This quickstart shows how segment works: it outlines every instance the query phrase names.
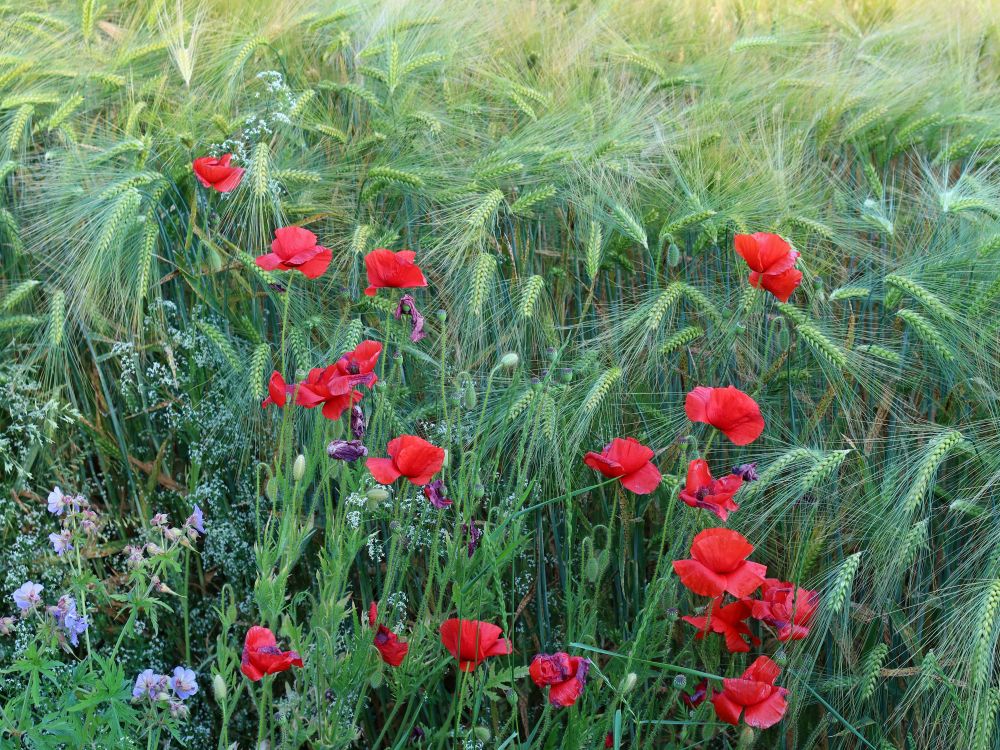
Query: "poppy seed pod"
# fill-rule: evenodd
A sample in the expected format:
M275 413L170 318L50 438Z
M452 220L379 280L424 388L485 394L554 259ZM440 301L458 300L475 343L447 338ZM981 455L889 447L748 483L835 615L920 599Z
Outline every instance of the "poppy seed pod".
M379 502L383 502L389 498L389 492L380 488L372 488L367 491L366 496L370 501L378 503Z
M471 380L466 382L463 394L463 404L467 410L471 410L475 408L477 403L477 396L475 388Z
M519 355L514 352L508 352L501 357L499 364L503 369L511 370L517 367L520 361Z
M447 318L447 312L443 309L438 309L435 314L437 319L441 322L445 322Z
M681 259L681 255L679 247L675 243L671 242L668 248L667 255L667 262L670 267L675 267L680 264Z
M277 502L278 492L278 484L275 476L268 479L265 485L265 495L272 503Z
M672 683L674 688L679 690L684 688L686 685L686 676L682 674L677 674L674 678Z
M298 482L302 480L304 476L306 467L306 460L304 454L299 454L296 458L293 464L293 477L294 481Z
M227 697L227 687L225 681L221 675L215 674L212 680L212 684L213 694L216 702L220 704L224 703Z
M473 493L475 498L480 499L485 496L485 488L482 484L477 482L473 489Z

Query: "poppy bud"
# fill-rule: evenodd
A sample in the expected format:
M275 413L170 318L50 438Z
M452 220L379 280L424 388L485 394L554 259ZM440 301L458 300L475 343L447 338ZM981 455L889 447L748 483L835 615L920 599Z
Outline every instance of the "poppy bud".
M476 738L484 743L489 741L491 738L491 732L487 727L483 726L477 726L473 729L473 733Z
M778 649L774 656L774 662L780 666L786 666L788 659L787 652L783 649Z
M222 704L225 702L227 695L227 687L225 681L221 675L217 674L213 675L212 684L213 694L217 703Z
M278 484L275 477L270 477L265 485L265 495L272 503L277 502L278 492Z
M373 488L367 491L366 496L369 500L376 503L383 502L389 498L389 492L380 488Z
M445 322L447 318L447 314L446 310L442 309L438 309L435 314L437 319L441 322Z
M561 381L568 384L572 381L573 377L573 370L569 368L561 368L559 371L559 376Z
M474 487L473 494L477 499L481 499L485 494L485 489L482 484L477 482Z
M545 350L545 354L547 358L553 361L557 360L558 350L554 347L547 347Z
M520 361L519 355L514 352L509 352L502 356L499 362L501 367L508 370L512 370L517 367Z
M471 380L466 382L463 395L463 403L466 409L471 410L475 408L477 401L477 396L476 391Z
M686 685L686 676L682 674L679 674L674 677L673 682L673 687L679 690L683 689Z
M592 583L596 583L600 575L600 565L598 559L592 556L587 559L585 569L585 573L588 581Z
M306 460L304 454L299 454L296 458L293 464L293 479L297 482L301 481L304 477L306 466Z
M756 738L756 734L753 728L745 725L740 732L740 736L738 741L737 750L747 750L754 745Z
M381 670L373 671L369 678L369 683L373 689L377 689L381 687L383 683L383 678Z
M668 248L667 257L668 266L675 267L681 262L681 255L679 247L675 243L671 242Z
M630 672L622 679L619 685L619 691L621 694L625 694L631 691L637 683L638 679L637 674L633 672Z

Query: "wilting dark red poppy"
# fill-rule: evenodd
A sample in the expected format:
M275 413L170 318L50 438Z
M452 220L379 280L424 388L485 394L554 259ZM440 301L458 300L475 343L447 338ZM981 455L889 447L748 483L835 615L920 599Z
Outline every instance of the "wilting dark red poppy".
M374 479L381 484L390 484L401 476L406 478L415 485L425 485L430 481L432 476L442 468L445 454L444 450L417 436L403 435L390 441L387 447L389 458L368 458L366 464Z
M238 186L245 172L243 168L229 165L233 155L228 153L218 157L201 157L194 160L192 165L196 178L204 187L213 189L223 193L230 192Z
M707 678L697 683L693 693L689 694L685 692L681 692L680 696L682 701L689 710L694 710L706 700L708 693L709 684Z
M643 445L633 438L614 438L600 453L588 452L584 458L584 463L609 478L619 478L623 487L638 494L649 494L657 488L661 481L661 473L651 461L655 454L653 450Z
M383 248L379 248L370 252L365 258L368 286L363 292L368 296L374 296L378 288L403 288L426 287L427 281L422 271L415 263L415 251L403 250L396 252Z
M383 346L375 341L365 340L353 350L344 354L333 364L325 368L315 368L311 370L306 380L299 384L296 397L296 403L307 408L313 408L322 405L324 416L330 419L338 419L345 410L351 407L362 398L362 392L354 389L361 384L371 388L377 380L374 369Z
M763 583L766 566L746 559L755 549L741 534L730 529L718 527L704 530L695 536L691 548L692 559L673 561L673 569L687 588L699 595L716 597L726 592L740 598L749 596Z
M787 709L787 690L774 684L781 670L768 656L759 656L743 674L741 678L727 678L723 680L724 691L714 694L711 700L719 719L733 725L738 725L741 713L746 724L759 729L766 729L778 723L783 717Z
M614 737L613 732L608 732L605 737L604 748L614 748Z
M275 230L275 238L271 246L272 252L255 258L256 265L265 270L298 270L311 279L317 278L327 270L333 256L330 250L317 244L317 237L313 232L297 226L281 227Z
M438 509L444 509L452 505L453 501L446 497L446 492L443 480L439 479L423 486L423 494L434 507Z
M750 282L752 286L766 289L782 302L786 302L802 280L802 273L794 267L799 254L790 244L778 235L765 233L756 233L751 235L737 234L734 239L735 248L751 269Z
M574 704L583 691L590 666L589 659L571 656L564 652L558 652L554 654L537 654L529 665L529 674L538 687L549 687L549 702L558 707L566 707Z
M394 313L394 319L399 320L405 315L409 316L411 320L411 331L410 340L415 343L426 337L427 333L423 330L425 319L416 307L415 300L412 295L404 294L401 298Z
M732 498L744 483L741 477L734 474L730 474L718 480L713 479L706 460L696 459L689 464L685 488L680 493L680 498L686 505L705 509L717 515L722 521L726 521L729 513L740 509Z
M252 626L247 633L241 661L241 672L252 681L259 681L265 674L273 674L287 670L293 666L303 667L303 662L299 654L295 651L282 651L277 648L276 638L272 631L267 628L259 626Z
M758 405L749 395L732 386L715 388L703 386L698 386L688 393L685 400L685 410L688 418L693 422L707 423L720 430L736 445L746 445L757 439L763 431L765 424Z
M731 652L749 652L750 644L759 645L761 641L752 634L746 622L751 613L751 603L747 600L738 600L723 607L723 596L713 598L710 607L710 612L703 616L685 616L680 619L699 629L696 639L703 639L708 632L714 632L723 635L727 649Z
M820 604L819 592L800 588L791 583L772 578L766 578L762 583L761 600L748 600L752 607L752 616L776 628L779 641L800 640L807 636L812 622Z
M474 671L481 662L490 657L510 654L512 650L511 643L502 637L502 628L490 623L474 620L452 619L444 621L439 629L441 641L445 647L459 663L459 669L468 672Z
M272 404L282 407L286 406L287 398L293 391L293 387L287 384L281 374L277 371L273 371L268 383L268 395L262 402L262 407L265 408Z

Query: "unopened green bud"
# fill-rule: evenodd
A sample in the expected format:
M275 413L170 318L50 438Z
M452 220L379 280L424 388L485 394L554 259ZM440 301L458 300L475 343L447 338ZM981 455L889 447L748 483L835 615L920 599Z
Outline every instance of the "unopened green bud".
M625 694L631 691L636 686L638 679L637 673L630 672L622 679L619 685L619 693Z
M487 727L483 726L476 726L473 730L473 735L479 740L483 742L488 742L491 738L491 732Z
M265 495L272 503L276 503L278 496L278 483L276 477L270 477L265 485Z
M368 500L375 503L379 503L383 502L389 498L389 493L385 489L379 488L373 488L367 491L366 496Z
M440 322L445 322L447 318L447 314L446 310L442 309L438 309L435 314L437 318Z
M477 403L477 396L475 388L471 380L466 382L463 395L463 403L466 409L470 410L474 409Z
M473 494L477 499L481 499L485 494L485 488L482 484L477 482L474 487Z
M214 697L217 703L221 704L225 702L227 695L227 688L224 678L219 674L214 674L212 680L212 688Z
M668 248L667 257L667 262L670 267L676 267L681 262L681 253L679 248L675 243L671 243Z
M292 472L294 481L298 482L302 480L304 476L306 467L306 460L304 454L299 454L296 458L293 464L293 470Z
M514 352L508 352L502 356L499 362L500 366L505 369L511 370L517 367L520 361L519 355Z

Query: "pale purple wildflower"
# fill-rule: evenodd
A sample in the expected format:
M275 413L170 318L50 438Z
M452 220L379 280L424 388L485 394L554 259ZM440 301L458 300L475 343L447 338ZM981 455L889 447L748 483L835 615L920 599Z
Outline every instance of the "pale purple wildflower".
M62 556L65 552L73 549L72 541L72 533L69 529L65 529L59 533L49 533L48 538L58 556Z
M198 692L198 686L196 680L196 673L192 670L182 666L176 666L173 672L173 676L170 679L170 686L177 697L183 700Z
M165 526L168 522L168 516L164 513L156 513L149 522L154 527L161 527Z
M139 565L143 562L143 548L131 545L127 545L124 549L124 553L126 554L127 558L126 562L129 567L135 567Z
M145 669L137 677L132 692L133 698L141 698L145 697L154 700L165 690L168 678L164 675L157 674L151 669Z
M197 504L195 504L191 515L185 520L185 527L190 530L194 530L199 534L205 534L204 523L204 513Z
M44 587L40 584L35 583L29 580L13 593L12 597L18 609L23 612L27 612L35 608L41 601L40 593L43 591Z
M48 511L56 515L60 515L66 510L66 499L59 486L57 486L48 494L47 505Z

